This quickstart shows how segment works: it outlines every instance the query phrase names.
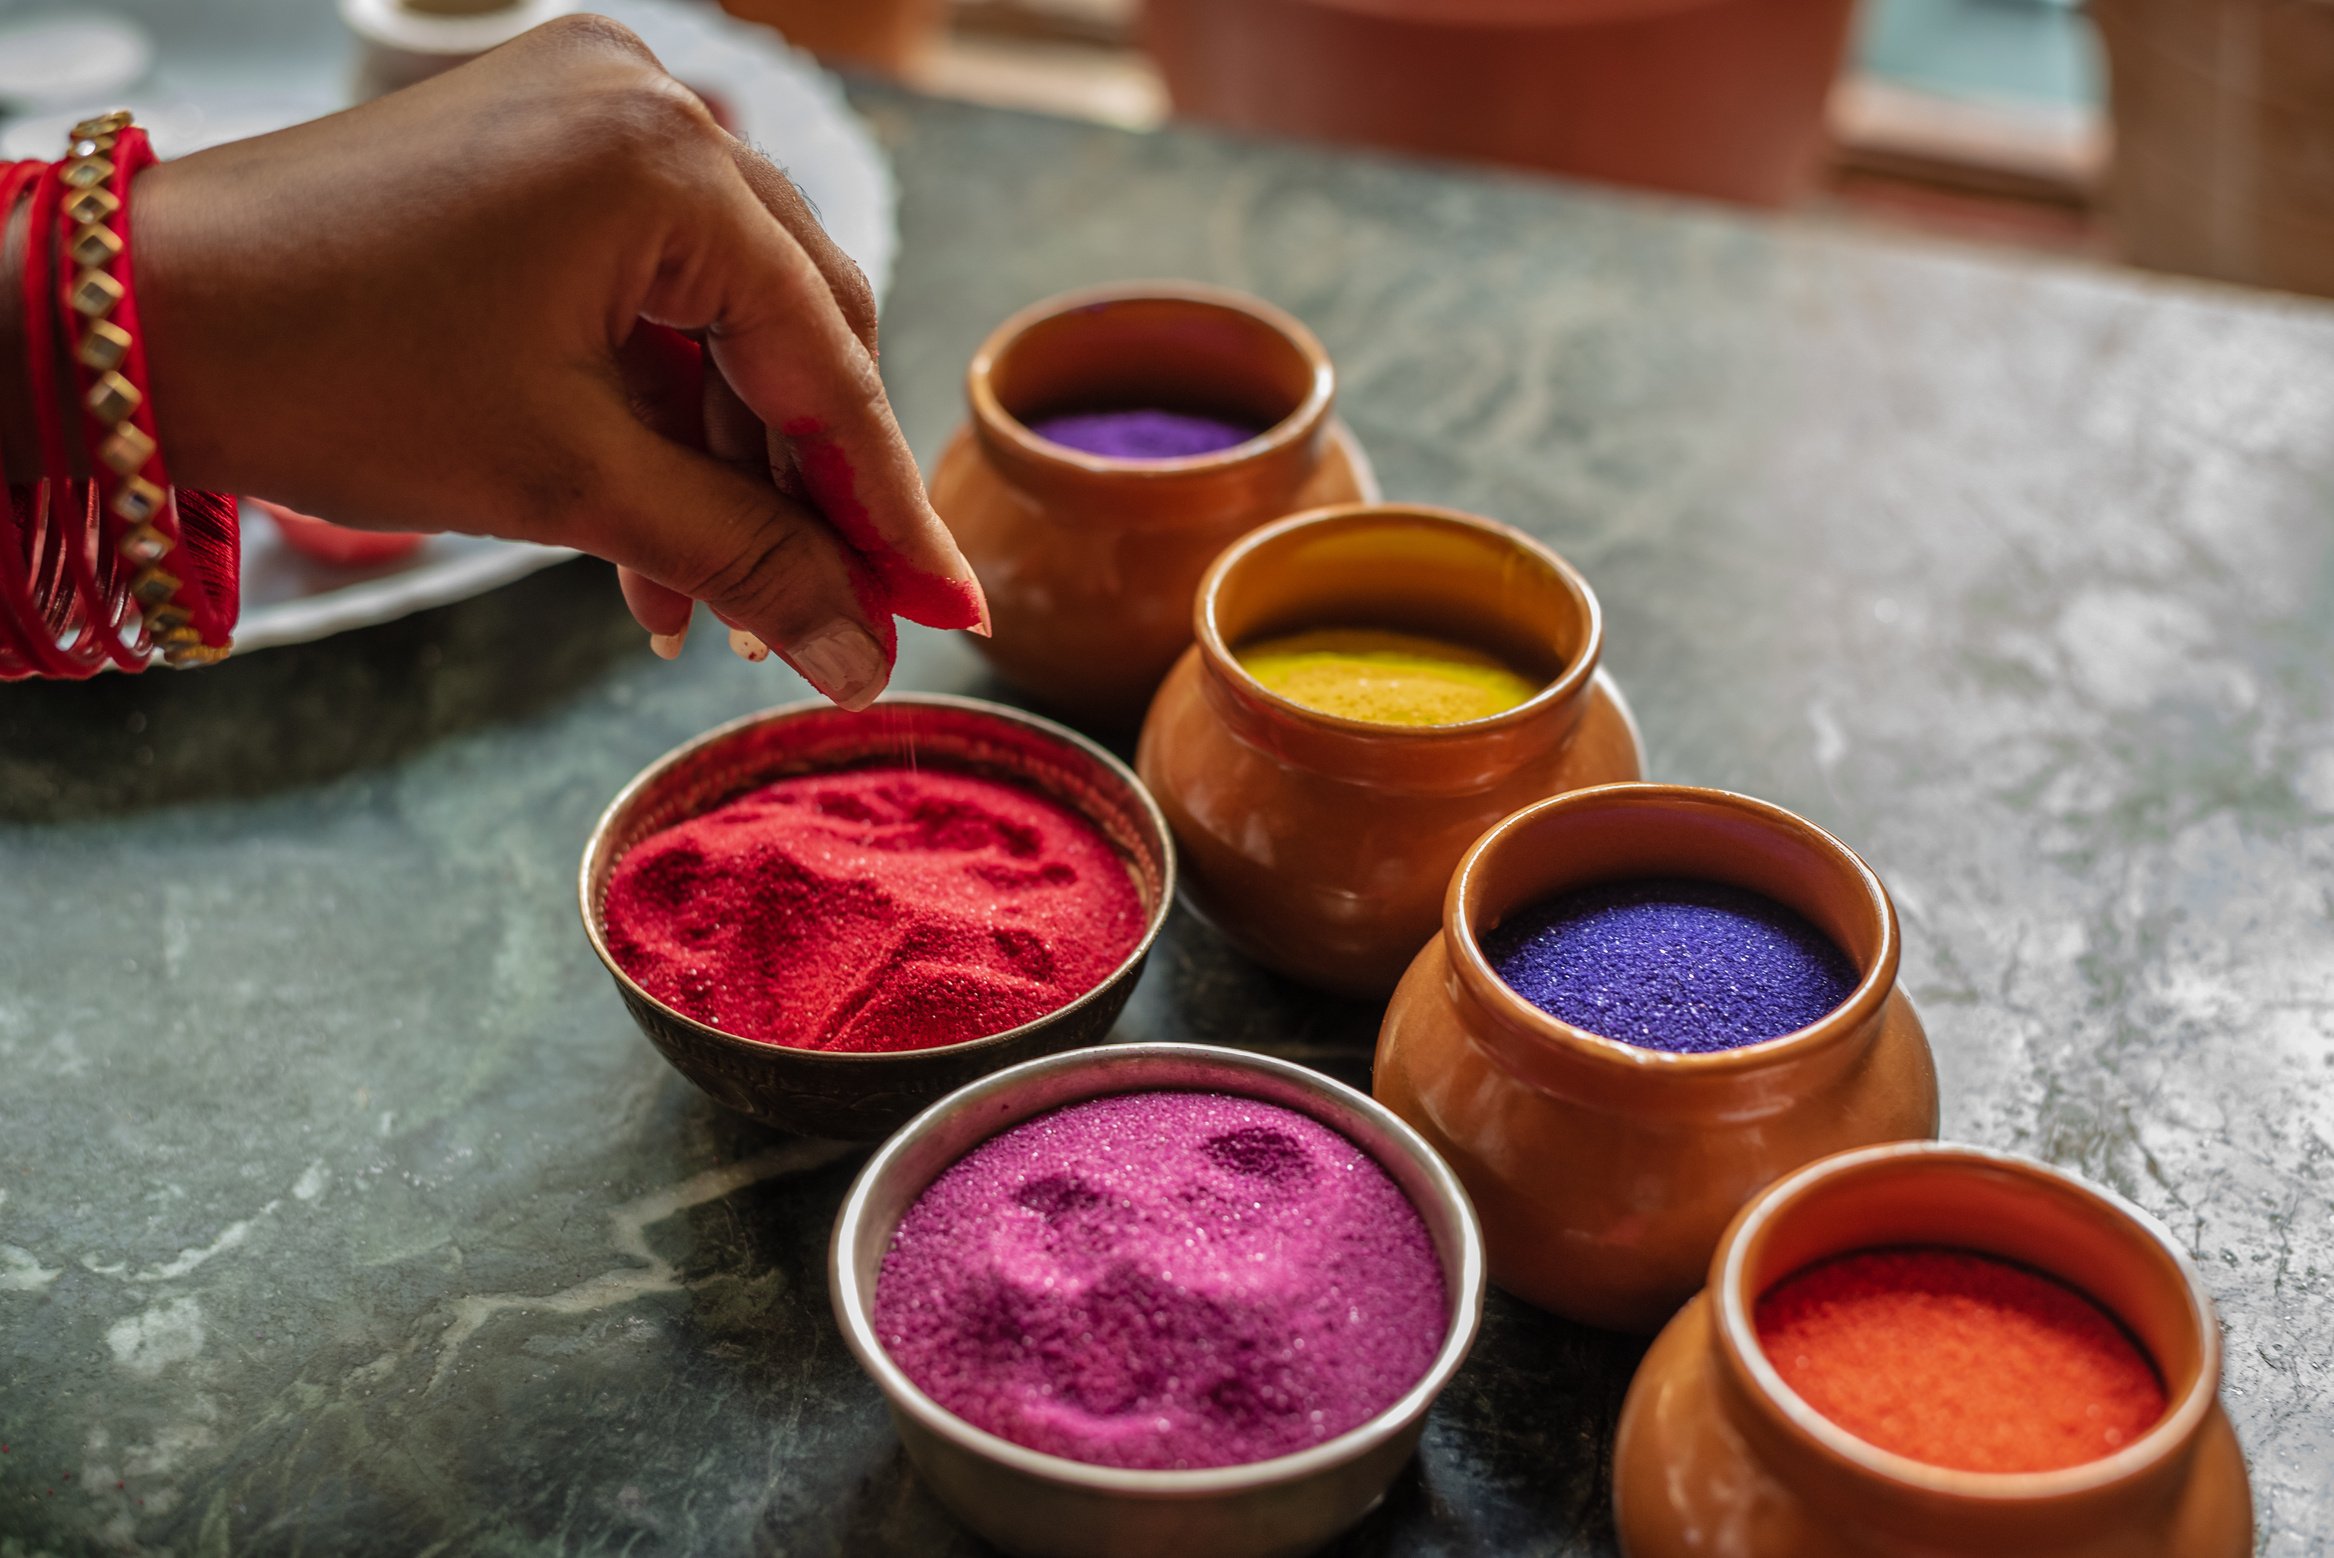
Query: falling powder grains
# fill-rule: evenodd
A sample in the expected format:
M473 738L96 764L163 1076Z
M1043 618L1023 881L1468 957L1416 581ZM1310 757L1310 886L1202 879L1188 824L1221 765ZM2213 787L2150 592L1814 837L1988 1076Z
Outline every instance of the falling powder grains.
M1216 1093L1153 1091L1067 1104L993 1136L942 1173L905 1214L879 1272L873 1320L884 1347L920 1389L969 1423L1024 1446L1090 1463L1161 1470L1241 1464L1296 1452L1356 1427L1399 1399L1427 1370L1446 1335L1447 1301L1439 1261L1421 1217L1379 1164L1340 1134L1293 1110Z
M953 1043L1007 1030L1057 1009L1102 983L1139 941L1147 916L1133 877L1108 840L1085 818L1034 790L974 774L887 765L785 778L645 839L622 858L612 875L603 912L607 941L617 964L653 996L710 1027L777 1045L843 1051L892 1051Z
M1818 1263L1780 1282L1758 1301L1754 1320L1760 1347L1788 1386L1824 1417L1877 1447L1940 1467L2000 1474L2070 1467L2114 1453L2151 1428L2166 1412L2166 1391L2146 1356L2109 1315L2071 1287L2007 1261L1944 1248L1869 1250Z

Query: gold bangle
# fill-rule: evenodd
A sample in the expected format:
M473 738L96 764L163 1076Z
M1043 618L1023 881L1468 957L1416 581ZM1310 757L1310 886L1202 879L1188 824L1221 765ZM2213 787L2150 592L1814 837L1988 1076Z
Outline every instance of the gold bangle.
M131 113L119 110L80 121L71 128L68 155L58 173L67 190L61 209L74 226L64 251L78 268L67 294L69 317L78 328L72 355L92 375L81 404L99 432L91 442L99 463L116 481L107 510L128 527L114 542L117 554L134 570L129 586L150 641L173 667L224 659L229 646L205 644L178 596L182 580L161 566L179 539L169 529L167 489L144 474L158 453L154 438L132 420L145 397L122 370L135 345L131 332L110 317L127 291L110 270L126 247L110 223L123 207L122 195L110 187L120 172L112 156L119 134L132 124Z

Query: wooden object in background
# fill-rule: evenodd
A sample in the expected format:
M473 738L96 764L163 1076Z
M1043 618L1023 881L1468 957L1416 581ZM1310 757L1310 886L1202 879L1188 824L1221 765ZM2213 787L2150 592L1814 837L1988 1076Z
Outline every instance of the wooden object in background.
M2109 58L2115 153L2107 186L2123 256L2141 265L2238 282L2334 295L2334 4L2327 0L2097 0L2094 9Z

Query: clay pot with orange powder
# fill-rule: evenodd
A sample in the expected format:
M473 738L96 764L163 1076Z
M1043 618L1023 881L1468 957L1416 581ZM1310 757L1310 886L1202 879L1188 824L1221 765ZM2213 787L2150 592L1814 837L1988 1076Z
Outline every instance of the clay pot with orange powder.
M1614 1512L1622 1549L1633 1558L1998 1558L2239 1558L2253 1550L2250 1492L2243 1454L2218 1400L2221 1346L2212 1306L2194 1267L2164 1230L2109 1194L2038 1163L1975 1148L1909 1142L1840 1154L1803 1167L1754 1198L1727 1229L1708 1267L1708 1286L1660 1334L1631 1382L1614 1450ZM2112 1317L2147 1356L2164 1388L2165 1411L2152 1427L2103 1457L2047 1470L1987 1473L1937 1466L1880 1448L1842 1429L1793 1391L1760 1346L1757 1313L1761 1295L1810 1265L1854 1252L1905 1247L1953 1249L2011 1262L2073 1288Z
M1825 139L1825 106L1849 36L1851 0L1145 0L1144 33L1179 112L1249 130L1529 166L1611 182L1770 206L1786 204L1809 184Z
M1410 505L1353 505L1292 517L1234 543L1208 570L1191 613L1196 641L1162 686L1143 727L1136 763L1177 836L1185 902L1255 960L1298 980L1339 993L1382 996L1437 926L1450 870L1484 828L1516 807L1556 792L1638 776L1641 748L1625 703L1600 668L1601 614L1590 586L1557 555L1519 530L1451 510ZM1326 714L1272 693L1240 664L1240 645L1320 626L1396 630L1474 646L1541 684L1535 696L1499 714L1446 725L1388 725Z
M1939 1115L1935 1069L1923 1029L1898 980L1898 923L1885 888L1867 865L1831 835L1782 809L1722 790L1620 783L1547 799L1505 818L1474 843L1450 880L1439 933L1409 965L1383 1019L1372 1091L1449 1159L1481 1214L1493 1282L1567 1318L1623 1331L1653 1332L1703 1284L1711 1251L1732 1216L1769 1181L1815 1158L1854 1146L1935 1135ZM1672 1053L1594 1034L1549 1015L1504 983L1479 939L1509 916L1578 888L1651 878L1702 881L1747 890L1795 912L1827 937L1854 965L1859 981L1830 1015L1780 1038L1711 1053Z
M1001 675L1053 709L1088 722L1131 726L1192 635L1192 594L1216 553L1247 530L1297 510L1374 496L1376 486L1357 443L1333 414L1334 373L1326 352L1303 324L1274 307L1236 292L1187 284L1143 283L1068 294L1043 301L1006 321L978 350L967 373L970 419L954 436L932 473L932 498L985 586L995 636L977 643ZM1150 406L1219 417L1258 428L1257 436L1215 453L1139 461L1083 452L1037 435L1030 424L1056 414Z

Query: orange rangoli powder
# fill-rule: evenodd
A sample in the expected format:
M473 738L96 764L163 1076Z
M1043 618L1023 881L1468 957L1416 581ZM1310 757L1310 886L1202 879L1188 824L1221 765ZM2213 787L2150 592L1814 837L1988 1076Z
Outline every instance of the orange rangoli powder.
M2041 1471L2080 1464L2114 1453L2154 1425L2166 1411L2166 1392L2147 1356L2106 1312L2068 1286L2007 1261L1946 1249L1906 1248L1864 1251L1811 1265L1771 1288L1756 1305L1755 1324L1762 1350L1791 1389L1836 1425L1880 1448L1939 1467L2002 1473Z

